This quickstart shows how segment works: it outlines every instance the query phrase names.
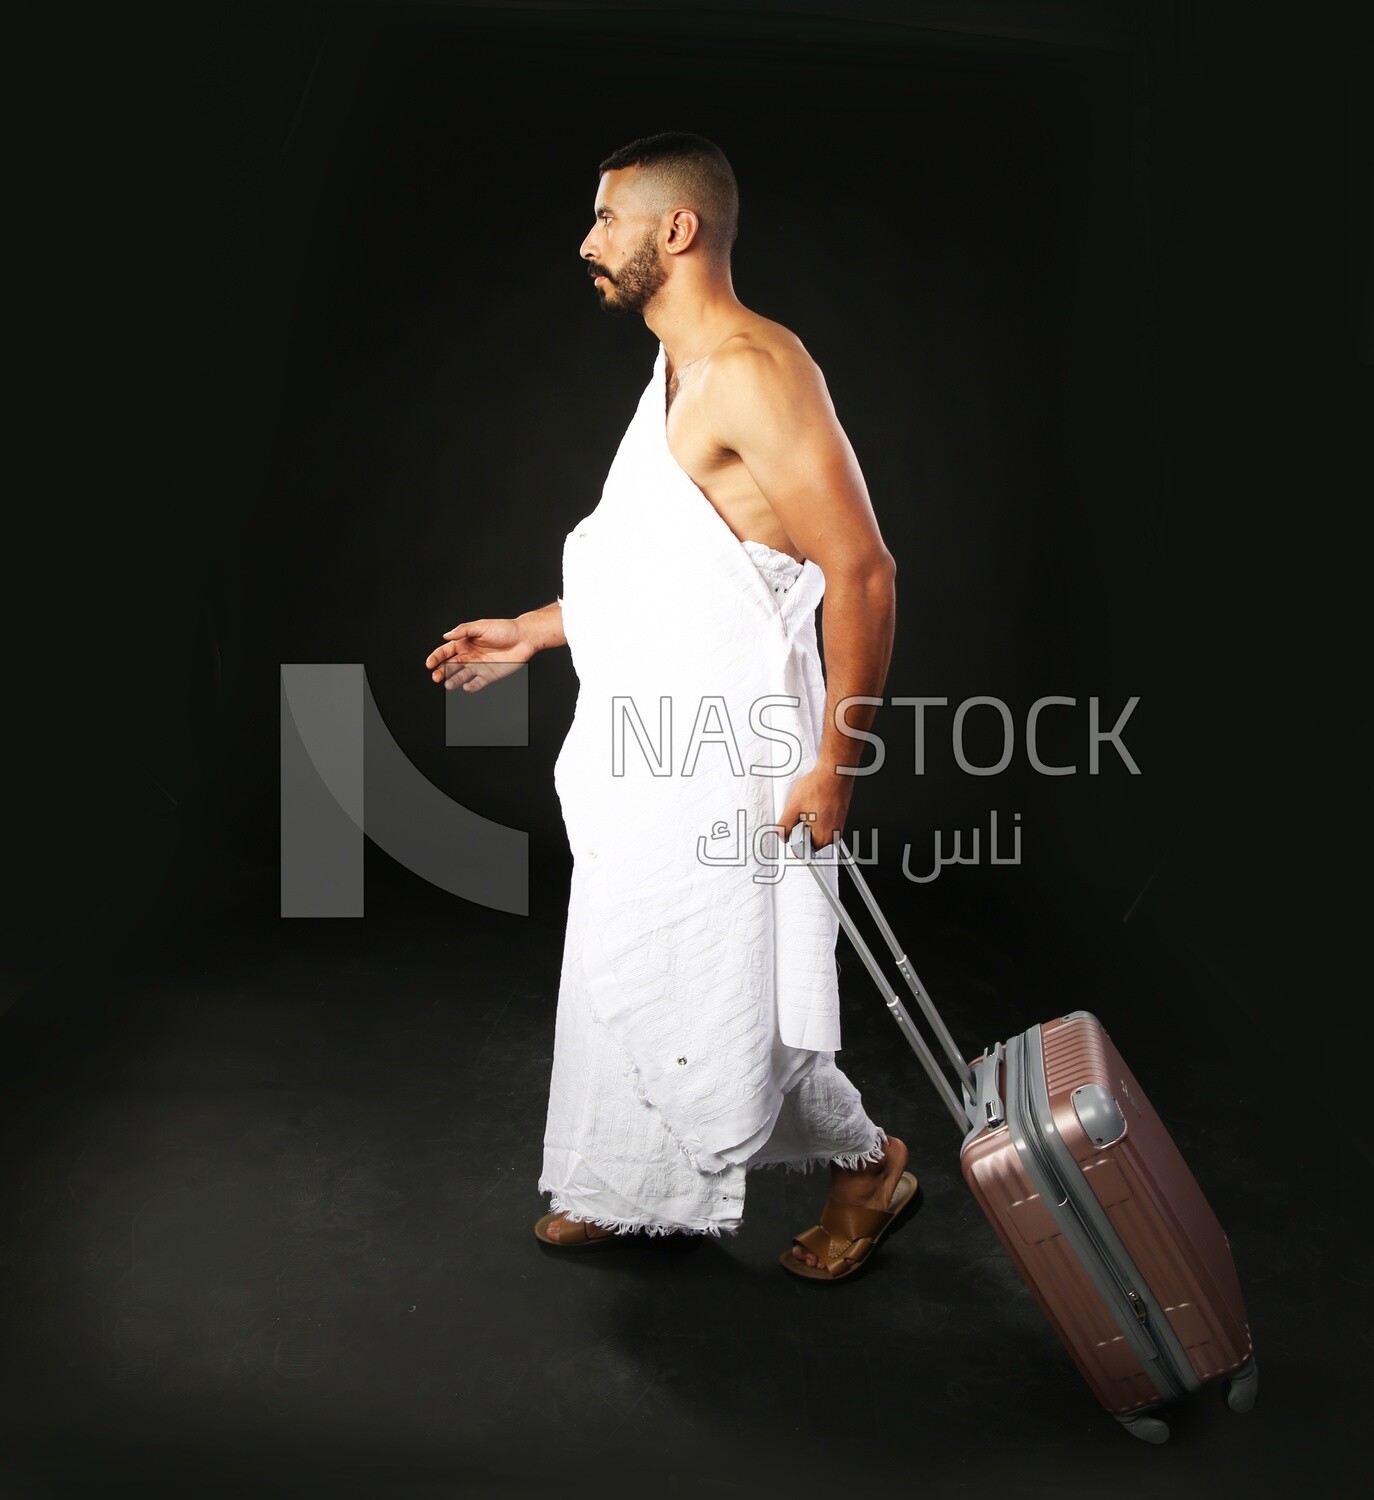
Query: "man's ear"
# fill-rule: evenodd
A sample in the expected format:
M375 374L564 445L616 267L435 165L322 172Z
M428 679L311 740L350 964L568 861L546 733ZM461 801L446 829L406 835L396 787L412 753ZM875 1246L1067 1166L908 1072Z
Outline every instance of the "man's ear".
M699 233L699 218L691 209L678 209L673 211L669 220L667 239L664 248L670 253L679 253L695 243Z

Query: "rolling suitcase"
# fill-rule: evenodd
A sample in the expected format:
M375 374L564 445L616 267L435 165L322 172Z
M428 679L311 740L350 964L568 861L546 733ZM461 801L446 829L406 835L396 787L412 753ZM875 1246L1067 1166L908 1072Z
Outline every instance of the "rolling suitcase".
M1045 1021L965 1062L841 839L829 848L807 855L816 879L894 1017L962 1131L962 1174L1010 1257L1098 1400L1135 1436L1155 1444L1170 1434L1161 1407L1215 1380L1229 1376L1227 1402L1234 1411L1250 1411L1257 1392L1257 1372L1241 1291L1227 1238L1171 1137L1100 1022L1084 1010ZM911 993L961 1082L957 1094L850 917L815 865L827 859L848 868Z

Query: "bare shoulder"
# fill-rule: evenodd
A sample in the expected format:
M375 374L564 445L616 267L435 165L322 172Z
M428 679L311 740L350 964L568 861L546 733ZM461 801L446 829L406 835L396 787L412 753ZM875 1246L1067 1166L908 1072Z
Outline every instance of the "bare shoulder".
M798 337L785 326L756 315L752 321L725 339L707 357L701 380L703 398L712 406L738 407L740 403L770 405L793 403L805 398L824 398L825 386L821 371Z

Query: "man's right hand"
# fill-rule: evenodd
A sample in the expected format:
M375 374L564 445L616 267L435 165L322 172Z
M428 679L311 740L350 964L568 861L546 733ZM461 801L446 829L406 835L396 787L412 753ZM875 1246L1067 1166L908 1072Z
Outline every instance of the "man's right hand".
M490 682L511 674L531 659L538 649L517 619L479 619L461 624L444 633L445 644L432 651L425 662L433 680L449 691L459 687L466 691L476 691Z

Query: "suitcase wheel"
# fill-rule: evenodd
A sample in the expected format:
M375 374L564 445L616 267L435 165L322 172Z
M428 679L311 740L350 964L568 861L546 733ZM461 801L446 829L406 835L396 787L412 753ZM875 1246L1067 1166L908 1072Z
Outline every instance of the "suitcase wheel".
M1229 1380L1227 1391L1227 1403L1232 1411L1240 1413L1249 1412L1255 1404L1258 1388L1258 1378L1256 1362L1253 1357Z
M1168 1442L1170 1430L1166 1422L1153 1411L1149 1409L1125 1414L1117 1414L1116 1419L1131 1435L1145 1442L1156 1445Z

